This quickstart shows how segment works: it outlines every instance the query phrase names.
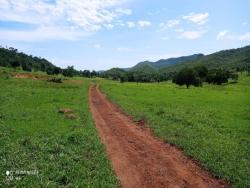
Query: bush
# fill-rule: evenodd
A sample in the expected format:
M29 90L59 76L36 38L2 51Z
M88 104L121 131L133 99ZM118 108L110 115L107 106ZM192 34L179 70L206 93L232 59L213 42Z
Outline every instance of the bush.
M63 83L62 78L56 77L54 77L47 80L49 82L59 83Z

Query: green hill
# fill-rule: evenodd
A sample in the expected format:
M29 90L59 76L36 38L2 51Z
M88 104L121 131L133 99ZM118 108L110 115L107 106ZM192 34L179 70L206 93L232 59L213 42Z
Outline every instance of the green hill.
M25 54L21 52L18 52L18 50L13 48L6 48L0 47L0 66L7 67L21 67L23 70L28 71L34 70L41 71L45 72L50 69L54 69L57 68L57 67L47 60L43 58L33 56Z
M186 66L190 66L191 67L195 66L199 64L205 65L208 69L220 69L218 68L225 69L241 69L247 66L249 66L250 62L250 46L240 48L227 50L223 50L209 55L204 56L195 60L193 60L169 66L160 70L161 73L168 73L178 71Z
M162 59L158 61L154 62L146 61L138 63L138 64L131 68L126 69L128 70L131 71L142 71L146 70L147 72L150 71L157 70L168 67L172 65L174 65L182 63L193 60L196 60L204 56L203 54L192 54L194 55L178 57L176 58Z

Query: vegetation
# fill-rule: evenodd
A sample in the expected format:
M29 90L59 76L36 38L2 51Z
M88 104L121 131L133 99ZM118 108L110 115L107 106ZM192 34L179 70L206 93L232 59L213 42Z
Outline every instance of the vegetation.
M1 160L0 165L0 187L109 187L117 187L117 180L106 157L103 145L101 143L94 126L89 110L87 97L89 83L88 79L76 78L69 79L63 83L59 84L47 81L48 76L40 73L24 73L40 79L22 78L15 78L15 74L19 74L20 71L0 67L0 72L0 139L0 156ZM37 170L39 175L24 175L18 176L14 175L14 178L21 177L21 180L7 180L5 171L26 170L28 171ZM62 114L57 112L63 108L70 109L68 114Z
M154 62L146 61L138 63L138 64L131 68L128 68L130 71L141 70L141 68L146 67L150 67L154 69L160 69L168 67L172 65L175 65L183 63L188 61L195 60L196 60L204 56L203 54L194 54L194 55L178 57L176 58L162 59L158 61Z
M171 73L180 71L182 69L187 66L190 67L194 67L198 65L202 65L206 66L209 70L216 69L220 69L228 71L229 70L236 70L237 72L241 72L246 71L250 72L250 46L246 46L246 47L235 49L225 50L221 51L208 55L202 57L195 60L185 62L180 64L176 64L162 69L159 71L162 73L169 74Z
M160 82L170 80L176 81L176 77L183 74L187 68L194 69L195 77L201 80L194 80L194 85L200 85L200 83L205 81L209 83L218 84L226 83L230 77L231 79L237 80L237 72L242 72L247 71L249 74L250 68L250 46L245 46L247 47L237 49L227 50L222 51L209 55L205 56L201 54L197 54L189 56L176 58L172 58L164 60L160 60L156 62L150 62L148 61L142 62L131 68L123 69L117 68L111 69L99 75L100 76L106 78L110 78L114 80L119 80L122 82L128 81L131 82ZM207 79L208 75L210 77Z
M176 76L173 80L173 82L181 86L185 84L188 89L190 85L199 86L201 85L200 79L197 76L197 74L194 69L186 67L187 68L182 69Z
M135 121L144 119L156 135L160 137L169 143L180 146L188 156L191 156L200 161L203 166L213 172L216 176L225 178L230 181L233 187L247 187L250 183L249 179L250 175L250 162L249 158L250 154L250 113L249 108L250 102L249 98L250 92L250 77L243 74L239 79L238 84L229 84L222 86L204 84L203 87L193 88L188 90L177 87L173 83L149 84L143 83L139 84L131 83L120 84L116 82L103 80L100 84L102 90L107 94L109 98L122 107L125 111L134 116Z
M63 74L64 76L71 77L76 76L89 77L94 77L98 76L98 73L94 71L90 72L89 70L79 71L75 70L73 66L69 66L65 69L63 69L54 65L46 59L38 57L34 57L30 55L27 55L21 52L18 52L18 50L11 47L12 48L4 48L0 46L0 66L7 67L11 67L17 69L31 72L32 71L40 71L45 72L49 75L54 75Z

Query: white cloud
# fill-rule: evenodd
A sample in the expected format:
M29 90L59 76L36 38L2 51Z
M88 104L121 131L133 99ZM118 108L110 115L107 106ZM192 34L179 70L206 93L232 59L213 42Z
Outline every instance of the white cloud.
M225 30L220 32L219 32L216 38L218 39L216 40L231 40L246 41L250 41L250 32L249 32L242 34L229 34L229 31Z
M177 37L180 39L186 39L190 40L197 39L201 37L202 37L202 35L207 31L202 30L199 30L195 31L184 31Z
M94 44L93 47L97 49L100 49L101 47L101 45L99 44Z
M114 28L114 25L112 24L104 24L104 27L108 29L109 30L110 30Z
M223 30L225 31L220 31L217 35L216 37L218 41L219 40L224 37L226 36L226 34L230 31L227 30Z
M172 27L179 25L180 21L181 20L170 20L167 22L167 26L171 28Z
M151 22L143 20L141 20L137 22L139 28L140 27L147 27L152 25Z
M125 9L120 8L116 9L116 12L119 13L126 15L131 15L132 14L132 10L130 9Z
M118 47L117 50L119 52L130 52L135 51L133 49L126 47Z
M47 27L40 27L34 30L23 31L5 30L0 30L0 39L4 41L12 40L13 41L31 42L35 41L54 40L70 40L72 41L77 40L80 38L85 37L89 35L89 33L82 32L78 30L76 30L69 28L48 27Z
M196 13L192 12L187 15L182 17L183 19L188 20L196 24L201 25L205 24L208 20L209 13L205 12L207 13Z
M135 27L139 28L148 27L152 25L151 22L144 20L140 20L136 22L134 21L130 21L126 22L126 25L128 28L135 28ZM119 25L124 26L125 24L122 22L120 22Z
M250 31L249 33L241 34L243 35L236 36L236 39L239 39L241 41L250 41Z
M242 22L242 25L245 26L247 25L247 22Z
M136 25L134 22L130 21L128 22L126 22L126 23L129 28L133 28L137 26Z
M5 34L9 40L14 40L11 38L21 39L21 37L28 38L25 34L30 34L33 40L38 40L51 38L55 37L57 39L79 38L95 32L103 27L110 29L112 28L112 23L119 17L123 15L131 15L132 11L129 9L124 9L120 8L121 4L126 0L70 0L57 0L53 1L45 0L6 0L0 0L0 20L7 21L13 21L32 24L37 28L31 31L7 31L10 33L6 33L6 30L1 30L0 32ZM49 34L41 31L46 30L51 30L52 27L53 33ZM69 37L70 32L73 36ZM55 35L54 33L56 33L60 36ZM56 32L60 30L60 33ZM18 32L20 36L18 38Z
M184 32L184 29L180 28L174 30L179 33Z
M159 27L160 25L161 30L165 30L169 28L172 28L180 24L180 20L176 19L172 19L174 20L168 20L165 24L164 22L160 23L160 24Z

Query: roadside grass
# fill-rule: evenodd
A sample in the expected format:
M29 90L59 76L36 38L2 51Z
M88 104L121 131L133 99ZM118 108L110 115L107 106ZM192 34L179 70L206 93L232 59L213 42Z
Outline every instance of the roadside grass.
M175 85L171 83L151 84L124 83L122 84L114 81L106 80L99 81L100 86L110 99L116 103L135 118L135 120L145 119L147 123L152 129L155 134L169 143L177 145L184 149L185 154L192 157L200 162L203 167L212 171L215 176L226 179L231 183L232 187L250 187L250 96L250 76L241 76L238 84L229 84L221 86L211 85L205 85L201 88L193 88L187 89Z
M13 69L0 68L0 160L0 187L117 187L118 183L105 153L104 147L101 143L96 131L88 106L88 88L90 81L86 78L82 82L70 83L72 82L56 83L48 82L43 80L19 79L12 77ZM68 108L72 109L76 118L71 119L67 119L65 115L57 112L61 108ZM24 171L30 171L37 170L39 175L26 175L28 174L17 175L17 170ZM14 173L12 181L6 174L6 170ZM75 78L71 80L80 80L83 78Z

